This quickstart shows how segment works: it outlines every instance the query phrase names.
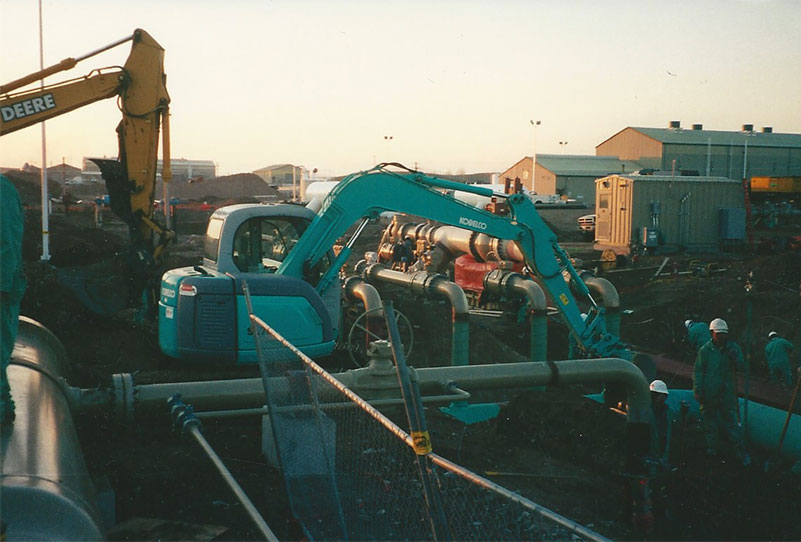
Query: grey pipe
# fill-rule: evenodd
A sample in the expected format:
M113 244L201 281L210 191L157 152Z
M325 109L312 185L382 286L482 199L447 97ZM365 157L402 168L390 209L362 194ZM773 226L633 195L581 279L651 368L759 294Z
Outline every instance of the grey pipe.
M519 274L514 272L495 269L484 276L484 287L491 293L513 296L522 296L526 298L530 314L530 361L544 361L547 357L547 303L545 294L540 285L534 281L526 278Z
M470 392L503 389L521 389L551 384L602 383L621 383L628 389L628 413L630 422L649 422L651 409L648 383L640 370L628 361L617 358L599 358L601 359L558 361L550 363L528 362L425 368L413 369L424 394L442 394L444 383L457 384L460 389ZM261 378L246 379L135 385L133 391L135 399L133 406L138 411L150 412L161 409L167 400L175 394L180 393L184 401L192 404L198 411L207 410L261 408L265 402ZM366 367L332 375L340 382L367 400L377 397L387 399L391 390L396 398L399 392L396 374ZM95 390L77 390L75 394L79 397L85 392L94 397ZM112 407L113 397L109 394L107 408ZM76 404L80 406L80 398Z
M196 419L195 422L185 422L183 430L190 433L197 443L212 462L220 475L234 494L238 501L242 504L243 508L261 533L265 540L272 542L278 542L278 538L272 531L247 495L225 465L202 434L199 427L199 423Z
M448 280L442 275L434 275L424 271L409 274L388 269L380 264L373 264L365 270L364 276L369 283L379 281L402 286L407 286L415 294L427 296L437 293L449 300L452 308L452 346L451 361L452 365L469 365L469 306L463 290L456 284Z
M444 247L453 255L470 254L479 262L499 260L509 260L517 262L525 261L522 253L514 241L495 238L486 234L473 232L453 226L435 226L424 224L405 223L391 225L388 230L393 238L398 239L410 238L414 241L424 240L432 244L439 244Z
M620 319L621 313L620 298L616 287L607 279L595 276L587 271L580 274L582 280L592 294L596 294L600 298L601 302L605 309L605 320L607 332L617 337L620 337Z
M67 357L63 346L53 334L39 323L20 316L19 330L8 371L9 382L16 405L16 419L3 438L0 484L0 516L7 527L7 540L102 540L101 518L95 504L95 493L84 459L69 407L64 380L67 375Z

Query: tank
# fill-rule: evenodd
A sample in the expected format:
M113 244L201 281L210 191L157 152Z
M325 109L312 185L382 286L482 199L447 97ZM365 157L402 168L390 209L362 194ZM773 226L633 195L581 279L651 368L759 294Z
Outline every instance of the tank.
M6 527L6 540L99 540L103 538L100 515L96 509L95 492L87 470L71 415L66 394L67 359L64 347L53 334L37 322L21 316L19 331L8 373L12 396L16 405L16 419L10 430L4 431L0 440L2 448L2 474L0 478L0 516Z

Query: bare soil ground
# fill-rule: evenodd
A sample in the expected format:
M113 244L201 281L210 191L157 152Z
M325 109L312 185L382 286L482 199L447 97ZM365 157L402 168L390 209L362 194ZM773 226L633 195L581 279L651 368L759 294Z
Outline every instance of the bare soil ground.
M427 409L435 451L605 535L620 539L637 539L641 535L631 528L623 465L625 420L600 405L581 398L591 388L556 389L495 397L506 404L496 420L464 427L433 408ZM633 311L623 321L624 341L689 362L682 343L684 319L693 314L705 320L723 316L728 322L741 346L751 337L754 373L758 379L767 373L760 353L768 331L777 330L796 344L801 344L801 312L798 289L801 278L801 253L788 252L764 255L671 255L671 270L688 271L691 260L713 263L725 271L704 277L681 274L648 281L664 256L646 257L617 275L608 275L620 290L623 308ZM167 416L139 420L132 427L120 428L107 419L78 421L90 468L107 476L116 495L117 522L144 517L226 527L218 540L252 540L258 535L199 449L171 432ZM699 427L689 424L675 462L679 470L653 485L667 488L657 506L669 516L658 518L654 540L799 540L801 536L797 513L801 508L801 485L785 466L766 474L762 469L766 454L754 449L755 465L747 469L705 458ZM25 253L29 284L21 312L46 324L64 342L76 370L70 383L83 388L106 384L111 373L134 372L138 383L258 376L255 367L184 366L168 359L159 350L154 326L132 323L125 313L103 317L88 309L40 263L39 213L32 209L26 221ZM209 422L204 432L281 539L302 539L289 511L280 475L262 458L257 421ZM93 229L90 212L72 212L69 217L57 212L51 219L52 265L66 267L106 262L111 254L125 250L125 232L108 220L103 230ZM411 365L425 366L448 363L450 352L450 308L442 303L399 295L395 303L412 320L417 338ZM528 340L526 329L507 319L471 319L471 364L526 360ZM166 267L194 264L200 258L200 234L209 209L187 209L177 222L179 235ZM588 210L542 212L573 255L589 261L597 257L575 227L575 218ZM109 534L113 540L178 540L193 537L191 527L167 523L158 531L124 527ZM567 331L555 320L549 323L549 358L560 359L567 357ZM340 353L324 361L332 370L351 366L348 358ZM381 231L372 225L362 242L374 250ZM745 282L750 273L753 289L747 298ZM750 300L753 326L747 327ZM27 190L29 200L36 201L36 191Z

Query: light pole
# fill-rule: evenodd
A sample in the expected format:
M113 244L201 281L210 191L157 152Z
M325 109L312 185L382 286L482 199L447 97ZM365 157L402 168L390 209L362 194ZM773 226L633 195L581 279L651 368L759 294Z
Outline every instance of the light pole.
M560 145L562 151L561 154L564 155L565 153L566 147L568 143L568 141L559 141L559 145Z
M541 120L530 120L530 124L532 125L533 129L533 147L532 160L531 177L530 190L535 193L535 181L536 159L536 143L537 127L541 125Z

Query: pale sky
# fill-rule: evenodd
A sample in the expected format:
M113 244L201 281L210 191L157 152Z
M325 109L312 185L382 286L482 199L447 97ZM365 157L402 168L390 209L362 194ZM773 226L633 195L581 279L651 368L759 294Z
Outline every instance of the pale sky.
M215 161L220 175L251 171L271 164L294 163L331 175L363 170L381 161L396 161L440 173L502 171L536 149L537 153L595 154L595 146L627 126L667 127L669 120L703 124L706 130L738 130L743 123L773 127L776 132L801 133L801 0L682 0L678 1L580 0L269 1L261 0L43 0L44 66L91 51L143 27L165 48L165 68L171 101L172 157ZM82 156L117 155L115 127L121 117L112 98L47 121L48 162L80 165ZM39 69L38 1L34 0L0 0L0 82L5 83ZM0 166L19 167L25 162L41 165L41 130L38 124L0 139ZM87 73L92 69L125 63L131 45L125 44L46 80L49 84ZM529 120L541 120L535 132Z

